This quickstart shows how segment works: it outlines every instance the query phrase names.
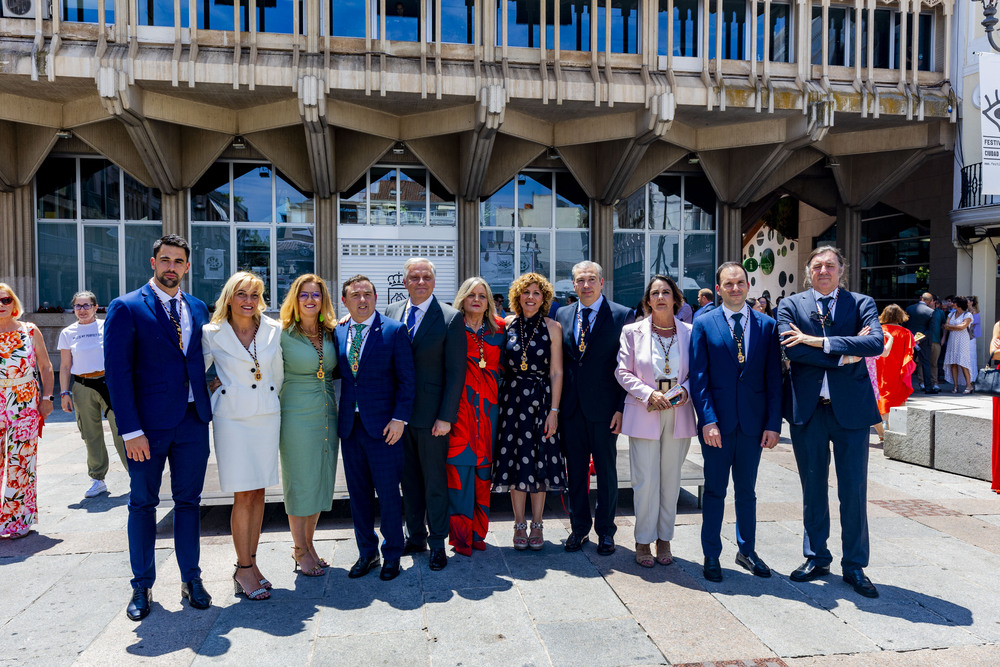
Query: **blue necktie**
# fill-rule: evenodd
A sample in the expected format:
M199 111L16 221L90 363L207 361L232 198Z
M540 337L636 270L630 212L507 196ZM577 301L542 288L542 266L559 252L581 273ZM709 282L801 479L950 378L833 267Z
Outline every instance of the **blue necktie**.
M178 344L181 350L183 350L183 339L181 322L177 307L177 298L170 298L170 318L175 328L178 339Z
M415 332L416 320L416 315L418 308L416 305L411 305L406 322L406 326L410 340L412 341Z

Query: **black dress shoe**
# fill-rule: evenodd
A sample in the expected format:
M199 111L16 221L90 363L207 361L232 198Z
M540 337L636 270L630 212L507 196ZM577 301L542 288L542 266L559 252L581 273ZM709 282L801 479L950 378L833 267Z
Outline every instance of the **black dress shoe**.
M129 619L133 621L140 621L150 614L152 600L151 589L142 587L135 587L132 596L126 610L126 614Z
M446 552L443 547L435 547L430 550L429 568L433 571L440 571L446 567L448 561Z
M806 582L829 574L830 570L829 565L819 565L810 559L805 561L802 565L791 573L789 577L792 581L799 582Z
M703 573L706 580L714 582L721 582L723 578L720 562L718 558L714 558L706 557L704 560Z
M855 592L867 598L878 598L879 594L875 586L865 574L861 568L850 570L845 570L843 574L843 580L854 588Z
M386 560L382 567L379 575L381 580L386 581L392 580L398 576L400 572L400 562L397 558L396 560Z
M580 550L585 543L589 542L589 535L571 532L565 543L564 548L566 552L575 552Z
M604 556L612 555L615 552L616 548L614 540L612 536L600 536L598 541L597 554Z
M751 572L755 576L766 578L771 577L771 570L755 552L751 552L748 556L739 551L735 560L736 564Z
M409 555L418 553L422 553L428 550L428 546L426 540L417 540L408 538L405 542L403 550L403 555Z
M376 553L369 557L361 556L352 567L347 575L351 578L358 578L363 576L379 565L380 559L378 553Z
M208 609L211 605L212 598L205 588L200 578L195 578L187 582L181 584L181 592L182 598L188 599L190 607L197 609Z

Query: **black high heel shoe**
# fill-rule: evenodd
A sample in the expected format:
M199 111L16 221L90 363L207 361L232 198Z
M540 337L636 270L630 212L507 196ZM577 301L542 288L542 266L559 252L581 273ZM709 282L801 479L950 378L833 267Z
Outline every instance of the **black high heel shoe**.
M274 586L265 578L259 578L259 584L267 590L271 590ZM251 558L256 565L256 554L252 554Z

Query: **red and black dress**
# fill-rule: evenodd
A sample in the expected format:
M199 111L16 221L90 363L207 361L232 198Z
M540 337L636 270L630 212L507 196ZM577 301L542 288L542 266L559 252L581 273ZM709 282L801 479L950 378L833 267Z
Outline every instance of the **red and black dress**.
M446 470L449 490L449 505L450 521L449 542L459 554L470 556L473 548L485 550L485 539L488 529L491 486L492 459L498 413L498 386L502 371L502 354L505 337L503 320L496 319L497 331L493 334L484 326L477 332L466 326L467 349L465 386L459 406L458 416L449 434L449 446Z

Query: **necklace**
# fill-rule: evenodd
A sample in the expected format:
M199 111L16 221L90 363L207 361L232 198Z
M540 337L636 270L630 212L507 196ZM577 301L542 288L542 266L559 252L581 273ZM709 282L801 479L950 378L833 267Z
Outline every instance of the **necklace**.
M744 348L744 341L746 329L744 329L742 336L737 337L731 317L727 314L725 318L732 337L737 348L737 355L738 363L742 365L745 361ZM742 310L739 314L744 314ZM748 312L744 315L748 316Z
M259 329L259 321L254 329L253 337L251 344L244 344L244 347L250 355L253 361L253 367L249 371L254 374L255 380L260 381L262 378L259 361L258 362L256 336ZM235 327L233 332L236 333ZM239 336L237 333L237 337L239 340Z
M528 347L538 329L541 322L541 317L536 321L535 325L527 339L525 339L524 332L524 324L525 318L522 316L517 318L519 327L520 340L522 347L522 351L520 369L522 371L528 371L527 356Z
M477 343L479 356L478 365L480 369L486 369L487 364L484 352L484 339L483 337L485 329L485 321L475 330L470 323L466 319L466 326L470 329L474 329L474 333Z
M664 371L667 376L671 373L669 358L669 353L673 346L676 340L676 336L669 336L669 342L665 346L663 339L659 333L654 332L654 334L664 355L665 365Z
M323 355L323 347L324 343L319 329L313 333L308 333L305 329L300 327L301 331L307 338L317 352L319 361L319 365L316 374L316 378L323 380L325 377Z
M832 321L832 312L839 296L839 288L834 291L832 299L828 306L827 311L824 315L822 307L817 298L816 307L819 321L824 333L827 321ZM829 297L820 297L824 299Z
M674 326L664 327L660 327L660 326L653 323L651 323L654 328L663 331L667 332L668 331L674 331L676 327Z

